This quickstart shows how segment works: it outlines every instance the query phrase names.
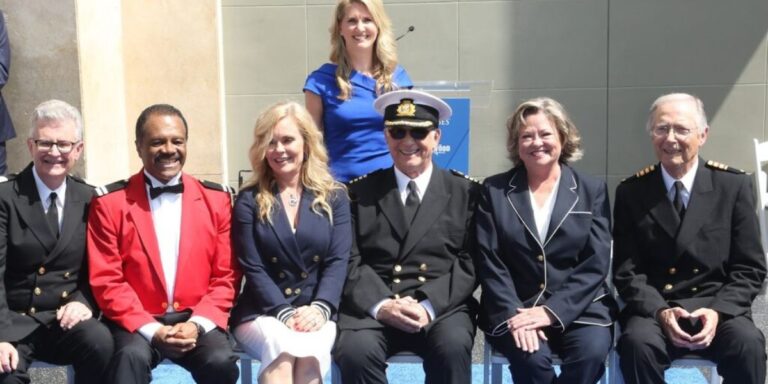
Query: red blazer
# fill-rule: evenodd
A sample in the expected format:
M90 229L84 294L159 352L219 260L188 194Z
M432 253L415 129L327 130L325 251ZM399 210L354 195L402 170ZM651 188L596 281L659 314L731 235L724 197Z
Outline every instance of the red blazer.
M182 212L178 267L173 303L167 303L166 285L142 171L123 181L104 187L104 194L92 200L88 224L87 240L90 280L94 297L106 317L132 332L146 324L155 321L154 317L165 314L169 304L177 311L191 309L193 315L199 315L211 320L218 326L225 330L241 275L233 256L230 245L231 197L229 193L205 187L200 181L186 174L181 175L185 190L182 195Z

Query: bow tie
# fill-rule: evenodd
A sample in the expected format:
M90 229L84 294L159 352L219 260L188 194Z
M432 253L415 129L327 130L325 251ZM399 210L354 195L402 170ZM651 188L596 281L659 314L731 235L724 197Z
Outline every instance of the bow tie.
M165 186L153 187L149 181L150 180L146 180L148 185L150 186L149 193L152 200L164 193L176 193L174 194L182 193L184 189L183 184L181 183L171 186Z

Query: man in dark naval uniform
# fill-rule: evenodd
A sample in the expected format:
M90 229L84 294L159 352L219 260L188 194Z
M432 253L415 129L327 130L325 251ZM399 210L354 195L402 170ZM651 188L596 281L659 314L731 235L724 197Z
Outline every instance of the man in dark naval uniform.
M94 189L79 179L68 175L82 154L82 119L77 109L62 101L52 100L38 105L32 115L33 128L27 142L33 162L17 175L0 184L0 297L0 383L29 383L28 369L33 360L41 360L57 364L73 364L76 372L76 383L104 383L102 376L113 353L113 339L107 328L97 320L97 307L91 295L86 267L86 223L88 208Z
M386 358L403 350L411 351L423 357L427 383L467 383L471 381L471 352L475 329L476 301L471 297L476 283L470 244L471 220L479 185L457 172L442 170L432 163L432 154L439 142L441 132L437 124L451 115L450 107L443 101L426 93L413 91L394 91L375 100L375 108L384 115L386 140L395 166L377 171L350 182L354 239L348 275L342 298L339 321L340 334L334 352L344 383L386 383Z
M765 257L760 242L751 178L742 171L711 161L706 162L698 156L699 149L706 141L709 129L702 103L698 98L685 94L668 94L657 99L652 106L647 126L659 164L647 167L620 184L616 191L614 239L616 262L614 280L619 293L626 304L620 318L623 331L618 346L624 378L627 383L664 383L664 373L672 360L692 352L717 363L718 373L729 383L751 384L764 383L766 372L765 338L751 320L751 306L766 275Z

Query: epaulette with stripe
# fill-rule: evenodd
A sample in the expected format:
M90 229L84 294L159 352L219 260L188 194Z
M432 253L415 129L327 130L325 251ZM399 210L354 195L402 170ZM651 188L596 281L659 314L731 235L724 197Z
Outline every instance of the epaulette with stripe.
M479 184L481 184L480 181L465 174L460 171L454 169L450 169L450 172L455 176L461 177L466 179L472 182Z
M656 165L652 164L640 170L633 175L621 181L623 182L628 181L639 178L651 173L652 172L656 169Z
M346 183L347 185L351 185L360 181L374 174L385 171L386 169L387 168L382 168L372 172L362 175L356 178L350 180Z
M124 179L102 186L96 188L96 196L103 196L110 193L126 188L128 184L128 179Z
M230 186L206 180L198 179L198 180L205 188L229 193L229 194L234 196L236 193L235 189Z
M708 160L705 165L709 168L716 170L724 171L737 174L743 174L747 173L744 170L728 166L728 165L718 162L710 160Z
M8 174L10 175L0 176L0 183L14 180L16 178L17 174Z
M356 183L366 178L367 178L368 174L366 174L361 176L360 176L356 178L352 179L347 182L348 185L351 185Z

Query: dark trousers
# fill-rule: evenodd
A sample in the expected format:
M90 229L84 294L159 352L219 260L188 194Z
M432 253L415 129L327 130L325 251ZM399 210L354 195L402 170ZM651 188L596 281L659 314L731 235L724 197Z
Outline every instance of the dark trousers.
M509 333L495 337L490 336L486 338L496 351L504 355L510 363L509 367L514 383L519 384L548 384L552 383L585 384L593 384L598 382L605 370L605 360L612 346L613 341L612 328L593 325L573 324L563 332L550 327L545 330L548 341L539 340L540 346L539 350L533 353L525 352L515 346L514 337ZM562 361L560 377L555 374L552 359L553 353L558 355Z
M124 383L128 384L149 383L151 379L151 372L164 358L168 358L176 364L188 370L192 375L196 383L207 384L219 384L236 383L239 373L237 365L238 357L234 353L228 336L222 329L217 328L200 336L197 342L196 347L179 358L171 358L163 355L158 349L154 347L138 332L129 332L116 324L110 322L109 327L114 337L115 343L115 352L107 374L107 382L113 384ZM164 318L157 319L167 325L171 325L180 321L169 322Z
M379 329L341 330L333 352L334 358L340 369L343 384L365 383L369 384L378 383L387 383L386 374L386 359L402 351L410 351L419 355L423 360L426 382L430 384L467 383L471 382L471 352L474 338L475 326L468 312L458 311L438 321L427 329L414 334L406 333L391 327Z
M715 337L708 348L694 352L699 356L714 361L717 365L718 372L724 379L724 383L751 384L764 384L766 375L765 337L749 318L740 316L720 321L717 327ZM664 371L671 366L671 360L693 352L686 349L676 348L669 343L657 321L651 318L634 316L628 318L623 325L623 329L618 346L622 373L627 384L641 383L643 384L664 383Z
M19 362L16 370L8 374L0 374L0 384L30 383L28 368L35 359L59 365L73 365L75 372L75 384L100 384L107 381L103 377L113 352L114 346L112 337L107 327L96 319L90 319L79 323L69 330L63 330L59 327L57 322L49 328L42 326L28 336L17 342L13 343L19 354Z

